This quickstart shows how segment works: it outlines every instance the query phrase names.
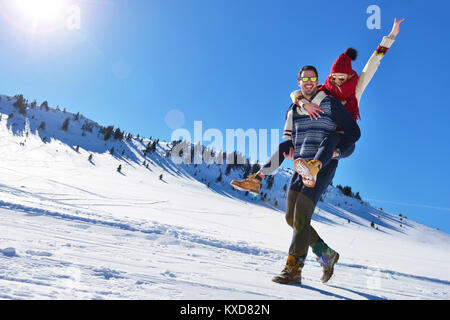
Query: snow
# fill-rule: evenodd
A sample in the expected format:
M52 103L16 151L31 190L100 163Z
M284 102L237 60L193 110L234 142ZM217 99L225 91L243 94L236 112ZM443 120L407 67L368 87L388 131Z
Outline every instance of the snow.
M225 165L176 165L165 154L170 148L170 142L159 142L156 152L143 157L142 151L151 140L147 139L105 140L98 132L100 125L83 117L76 122L70 112L27 108L27 116L20 115L12 105L16 99L1 95L0 106L0 281L0 299L263 299L449 299L450 235L373 207L369 203L346 197L336 188L331 185L316 209L312 224L324 240L341 254L333 277L327 285L320 282L321 268L310 250L303 272L302 286L282 286L270 280L283 269L292 233L284 218L285 194L283 187L289 180L291 172L282 168L276 176L273 188L269 191L264 184L265 200L231 189L229 180L242 177L242 170L233 170L229 176L225 176ZM67 133L60 129L66 117L72 117ZM81 129L86 122L93 128L92 133ZM46 121L46 129L37 130L42 121ZM221 169L223 182L215 183ZM122 167L121 173L115 171L120 163ZM372 220L379 229L370 227Z

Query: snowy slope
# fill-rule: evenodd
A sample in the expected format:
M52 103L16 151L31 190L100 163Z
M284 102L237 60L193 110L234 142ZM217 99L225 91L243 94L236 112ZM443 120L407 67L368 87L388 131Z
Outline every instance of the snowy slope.
M142 152L151 140L138 138L106 141L98 132L101 126L83 117L75 122L73 114L53 109L28 108L26 116L20 115L13 106L15 99L1 95L0 106L0 250L0 298L7 299L369 299L449 299L450 235L393 214L373 208L368 203L344 196L337 188L330 186L323 200L319 203L313 218L313 225L325 241L342 255L334 276L326 286L320 283L321 268L310 251L303 273L303 286L281 286L269 280L283 268L292 233L284 219L285 195L283 188L290 178L290 170L280 170L270 191L264 183L265 201L234 190L229 185L230 179L242 177L242 170L233 170L229 176L225 175L225 165L176 165L165 155L171 146L169 142L160 142L155 152L144 157ZM60 129L66 117L71 118L67 132ZM215 182L222 170L222 183ZM44 120L46 129L37 129ZM373 220L378 230L369 226ZM116 170L121 165L121 173Z

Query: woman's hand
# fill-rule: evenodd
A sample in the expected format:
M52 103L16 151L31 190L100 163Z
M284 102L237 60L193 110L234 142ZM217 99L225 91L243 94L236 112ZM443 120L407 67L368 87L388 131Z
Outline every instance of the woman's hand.
M337 149L335 149L333 153L332 159L336 159L336 158L340 157L341 153L339 148Z
M393 40L395 39L395 38L398 34L400 30L400 23L404 21L405 19L396 20L398 19L396 17L394 23L391 33L387 37Z
M309 115L311 120L320 118L321 117L319 113L324 113L324 112L317 104L311 103L304 103L303 106L303 108L307 111Z

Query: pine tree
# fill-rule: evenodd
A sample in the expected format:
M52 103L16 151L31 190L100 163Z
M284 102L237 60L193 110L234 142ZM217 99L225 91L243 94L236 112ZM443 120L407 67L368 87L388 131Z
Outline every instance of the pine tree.
M120 174L122 167L120 164L117 169L117 173L118 171Z
M91 153L88 158L88 161L92 161L93 160L93 156Z
M250 162L248 158L246 161L243 177L245 179L249 176L251 168Z
M251 174L253 174L257 173L260 169L261 168L258 162L254 163L256 164L253 164L251 172Z
M163 180L163 174L160 174L159 179L159 180Z
M38 130L45 130L46 124L43 120L38 128Z
M269 175L267 178L267 188L269 191L272 187L274 182L274 177L273 175Z
M120 128L117 128L114 133L114 139L117 140L122 140L123 138L124 133L122 132L121 132Z
M60 128L64 131L67 131L68 129L70 118L68 117L63 123L62 127Z
M26 114L27 105L26 107L27 101L28 100L24 99L23 95L19 94L21 95L15 95L16 101L13 105L13 107L17 109L20 114L25 115L27 115Z
M110 150L110 153L111 155L114 154L114 148L113 146Z
M225 175L228 176L229 176L230 173L233 166L232 164L227 164L226 166Z
M43 101L41 105L40 106L41 110L46 109L44 110L49 111L48 101L47 103L47 101Z
M222 181L222 172L220 169L220 173L217 179L216 180L217 184L218 183Z
M104 134L104 141L106 141L110 139L114 132L114 128L113 126L109 126L105 128L104 127L99 130L99 132Z

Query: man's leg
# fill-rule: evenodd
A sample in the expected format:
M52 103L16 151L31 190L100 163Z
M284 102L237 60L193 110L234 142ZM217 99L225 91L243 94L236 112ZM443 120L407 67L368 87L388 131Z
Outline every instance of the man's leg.
M289 254L295 257L296 261L301 263L303 265L307 255L308 249L310 242L311 228L310 223L312 215L314 211L315 205L308 197L299 192L296 198L294 210L293 225L293 236L289 250Z
M314 188L302 188L302 193L308 198L316 205L320 198L327 188L331 183L334 177L338 162L337 160L331 160L318 174L316 184ZM326 252L329 248L325 243L320 237L315 230L311 231L311 236L310 245L314 253L320 258L323 252Z
M306 255L302 250L298 250L298 247L304 245L300 241L306 242L306 252L308 249L308 245L309 239L299 239L293 240L286 263L285 267L280 274L275 276L272 281L283 284L293 284L291 283L301 284L301 271L304 264L304 258ZM303 237L308 236L303 229L305 228L309 230L309 224L308 227L304 221L309 219L303 219L302 215L307 209L300 209L300 205L297 199L305 197L300 193L289 189L286 212L286 221L294 228L294 238L297 230L301 230L296 234L301 234ZM301 204L307 204L304 200ZM314 206L311 202L313 208Z
M334 270L334 264L339 260L339 254L332 249L317 235L317 240L310 237L310 245L319 262L323 268L323 274L321 279L323 282L327 282L333 274ZM338 163L338 160L331 160L328 165L323 168L319 173L317 177L317 182L315 188L302 188L301 193L316 205L322 195L333 180Z
M318 174L316 186L313 188L301 188L301 192L307 197L314 203L314 209L321 196L326 190L331 183L334 177L338 162L337 160L331 160L329 164L322 169ZM289 225L293 228L295 207L297 199L299 192L289 189L287 197L286 210L286 220ZM314 251L313 245L318 241L321 240L320 237L314 228L310 225L311 231L310 230L311 239L310 244Z
M319 178L319 183L316 188L306 188L300 185L300 192L295 191L290 189L287 197L286 220L289 225L293 228L293 236L286 265L280 274L274 277L272 281L284 284L293 283L301 283L301 273L308 250L308 246L312 244L314 253L324 255L323 250L327 250L328 246L320 238L315 230L311 227L310 222L315 206L321 195L326 189L331 182L338 163L337 160L332 160L329 165L325 167ZM332 264L328 264L327 268L323 267L324 272L322 276L322 281L327 282L333 273L333 268L339 256L337 254L337 259L331 260ZM293 177L293 181L297 181L296 174L296 172ZM308 193L308 196L304 193Z
M294 213L296 200L298 196L299 192L291 190L289 190L287 197L286 214L285 218L289 226L294 227ZM310 240L309 245L313 251L317 256L320 256L323 248L322 242L324 244L323 240L320 237L315 229L310 225Z

